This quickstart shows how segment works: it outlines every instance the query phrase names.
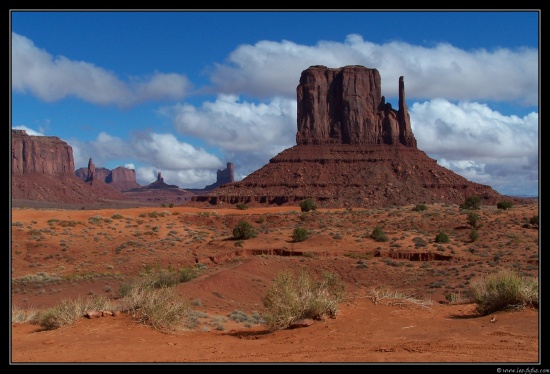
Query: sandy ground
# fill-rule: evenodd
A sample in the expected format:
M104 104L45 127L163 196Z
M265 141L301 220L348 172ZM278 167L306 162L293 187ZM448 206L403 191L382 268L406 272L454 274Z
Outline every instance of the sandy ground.
M539 309L530 307L483 316L477 314L473 303L449 302L450 296L464 295L471 280L502 268L513 268L528 276L538 276L539 230L524 224L538 212L538 204L518 206L506 211L484 206L480 212L482 224L478 240L470 242L466 217L456 206L432 205L424 212L413 212L412 206L377 210L322 210L303 215L298 207L258 208L238 210L231 206L223 209L141 207L93 210L37 209L12 208L11 215L12 308L49 308L68 298L103 296L115 299L119 285L149 268L180 268L200 265L205 269L198 277L177 286L178 293L193 302L193 308L203 316L195 327L169 334L138 323L125 314L94 319L81 318L76 324L45 332L36 324L10 322L10 363L17 365L32 363L315 363L418 364L469 363L539 367L542 360ZM231 312L241 311L248 315L263 312L262 298L277 273L286 269L297 270L305 267L317 275L327 271L339 274L348 288L337 317L313 322L310 326L271 332L262 324L245 324L231 319ZM412 295L427 302L422 305L375 299L374 292L384 288ZM259 235L238 245L232 238L232 228L243 219L253 224ZM375 226L383 227L390 239L387 243L376 242L368 237ZM309 236L305 242L294 243L291 237L294 227L308 228ZM435 243L434 238L441 229L449 234L450 243ZM419 236L426 242L418 246Z

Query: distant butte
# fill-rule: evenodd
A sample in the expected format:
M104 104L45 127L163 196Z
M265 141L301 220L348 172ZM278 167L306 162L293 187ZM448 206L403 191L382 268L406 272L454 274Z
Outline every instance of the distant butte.
M381 94L381 78L378 70L359 66L347 66L339 68L328 68L320 65L310 67L302 72L297 89L297 122L296 145L278 154L260 169L252 173L241 181L223 185L210 193L192 198L194 202L206 202L213 205L245 203L272 204L296 204L307 198L313 198L322 207L343 207L350 206L370 208L383 208L396 205L443 203L460 204L470 195L478 195L484 204L493 204L506 198L488 186L472 182L459 175L438 165L436 161L417 148L417 143L412 130L405 95L404 77L399 77L399 101L397 109L393 109Z

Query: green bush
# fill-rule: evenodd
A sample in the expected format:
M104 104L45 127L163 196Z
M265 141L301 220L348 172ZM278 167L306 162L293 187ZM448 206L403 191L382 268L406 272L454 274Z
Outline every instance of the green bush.
M246 204L240 203L238 204L236 204L236 208L240 210L244 210L248 209L248 206Z
M474 228L472 228L469 234L469 238L471 241L472 242L476 241L479 237L479 235L478 231Z
M381 228L377 226L377 227L374 228L370 236L371 236L371 238L378 242L385 242L389 240L389 239L385 233Z
M307 212L316 210L317 208L316 204L313 199L309 198L303 201L302 201L300 205L302 213L303 212Z
M238 224L233 230L233 237L238 240L241 239L245 240L247 239L256 237L257 234L255 229L254 228L249 222L243 220L238 223Z
M473 210L477 210L481 208L481 200L479 196L473 195L468 197L467 197L464 202L460 205L460 209Z
M426 211L428 208L426 204L418 204L411 210L416 211Z
M530 277L526 278L521 277L515 272L511 270L506 269L472 280L469 289L473 301L477 304L476 311L482 315L487 315L500 310L519 308L529 305L534 307L538 307L538 278L534 278Z
M298 227L294 229L292 237L294 242L302 242L306 240L308 236L308 233L306 229Z
M438 243L447 243L449 242L449 238L447 234L445 232L441 231L436 235L435 242Z
M498 203L497 204L497 208L500 209L504 210L512 208L513 205L512 202L508 201L503 201Z
M538 215L534 215L536 216L532 216L529 220L529 223L534 226L538 227L539 225L539 217Z
M297 275L288 269L278 274L262 300L266 310L263 319L272 330L288 328L294 321L307 318L321 320L325 317L335 318L338 311L338 303L342 301L345 293L345 286L340 277L332 273L325 273L320 281L313 280L307 269L302 269Z
M474 229L479 227L480 215L476 213L472 212L469 212L467 216L468 224Z

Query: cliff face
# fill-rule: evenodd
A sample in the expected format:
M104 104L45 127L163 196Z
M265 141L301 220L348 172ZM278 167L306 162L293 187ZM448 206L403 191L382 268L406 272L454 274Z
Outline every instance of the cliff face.
M241 181L223 185L209 193L194 197L193 201L214 204L258 203L263 204L297 204L307 198L313 198L321 207L346 207L385 208L389 206L428 203L460 204L470 195L478 195L486 205L496 203L505 198L488 186L471 182L459 175L438 165L436 161L417 148L417 143L412 131L405 97L404 78L399 78L399 101L397 110L393 109L381 94L381 79L377 70L359 66L350 66L334 69L321 66L313 66L302 72L297 90L297 126L296 145L275 156L262 168L252 173Z
M204 190L208 191L211 190L215 189L222 185L227 183L231 183L235 181L234 176L234 164L228 161L226 169L220 170L217 171L217 178L216 182L212 184L205 187Z
M76 177L75 172L72 147L57 137L49 136L30 136L23 130L12 130L11 135L12 154L11 167L11 188L12 200L23 200L38 201L65 204L86 204L90 203L99 204L107 200L120 200L124 197L117 191L100 181L91 185Z
M405 93L403 76L399 78L399 110L394 110L381 94L381 78L378 70L359 66L348 66L336 69L323 66L313 66L302 72L297 89L298 108L297 113L297 130L296 141L297 145L318 144L400 144L416 148L416 140L412 133L408 110L405 100Z
M105 183L119 191L125 191L140 187L136 180L135 170L130 169L120 166L112 170L101 167L96 167L91 158L90 158L87 168L78 168L75 173L76 177L86 182L101 181Z
M119 166L108 173L105 177L105 182L120 191L126 191L131 189L141 187L136 181L136 177L135 170Z
M36 173L59 176L64 175L74 175L74 162L72 148L65 142L54 136L30 136L23 130L12 130L12 169L11 174L23 174Z

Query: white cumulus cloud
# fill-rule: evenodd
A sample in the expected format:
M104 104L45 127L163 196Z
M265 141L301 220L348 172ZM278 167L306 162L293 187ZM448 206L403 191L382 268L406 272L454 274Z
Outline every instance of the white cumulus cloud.
M171 73L167 74L158 72L147 78L130 77L130 82L125 82L118 78L115 73L85 61L74 61L64 56L53 56L46 51L35 46L31 40L12 31L12 56L11 67L12 89L18 92L31 93L46 102L53 102L68 97L76 97L93 104L108 105L112 104L124 107L135 105L142 102L167 99L176 100L183 98L191 86L187 78L182 75Z
M420 103L414 103L409 107L412 129L418 144L418 148L437 160L440 165L457 173L472 181L492 186L496 190L505 194L519 194L518 180L524 181L524 188L529 190L530 194L537 195L538 175L538 159L539 149L538 145L539 125L538 113L531 113L521 118L517 116L506 116L492 110L488 106L475 102L461 102L455 104L443 99L434 100Z
M538 50L530 48L511 49L501 48L490 50L483 49L467 51L442 42L429 47L414 45L398 41L378 44L363 40L362 35L350 34L343 43L322 41L313 46L300 45L290 41L260 41L253 45L247 44L239 46L229 55L227 64L216 64L211 78L213 83L221 92L228 93L236 92L264 97L279 95L294 99L301 72L312 65L323 65L334 68L350 65L361 65L379 70L382 78L382 94L388 97L397 97L399 76L405 76L408 98L420 99L438 97L444 97L450 100L476 100L513 101L523 105L538 105Z

